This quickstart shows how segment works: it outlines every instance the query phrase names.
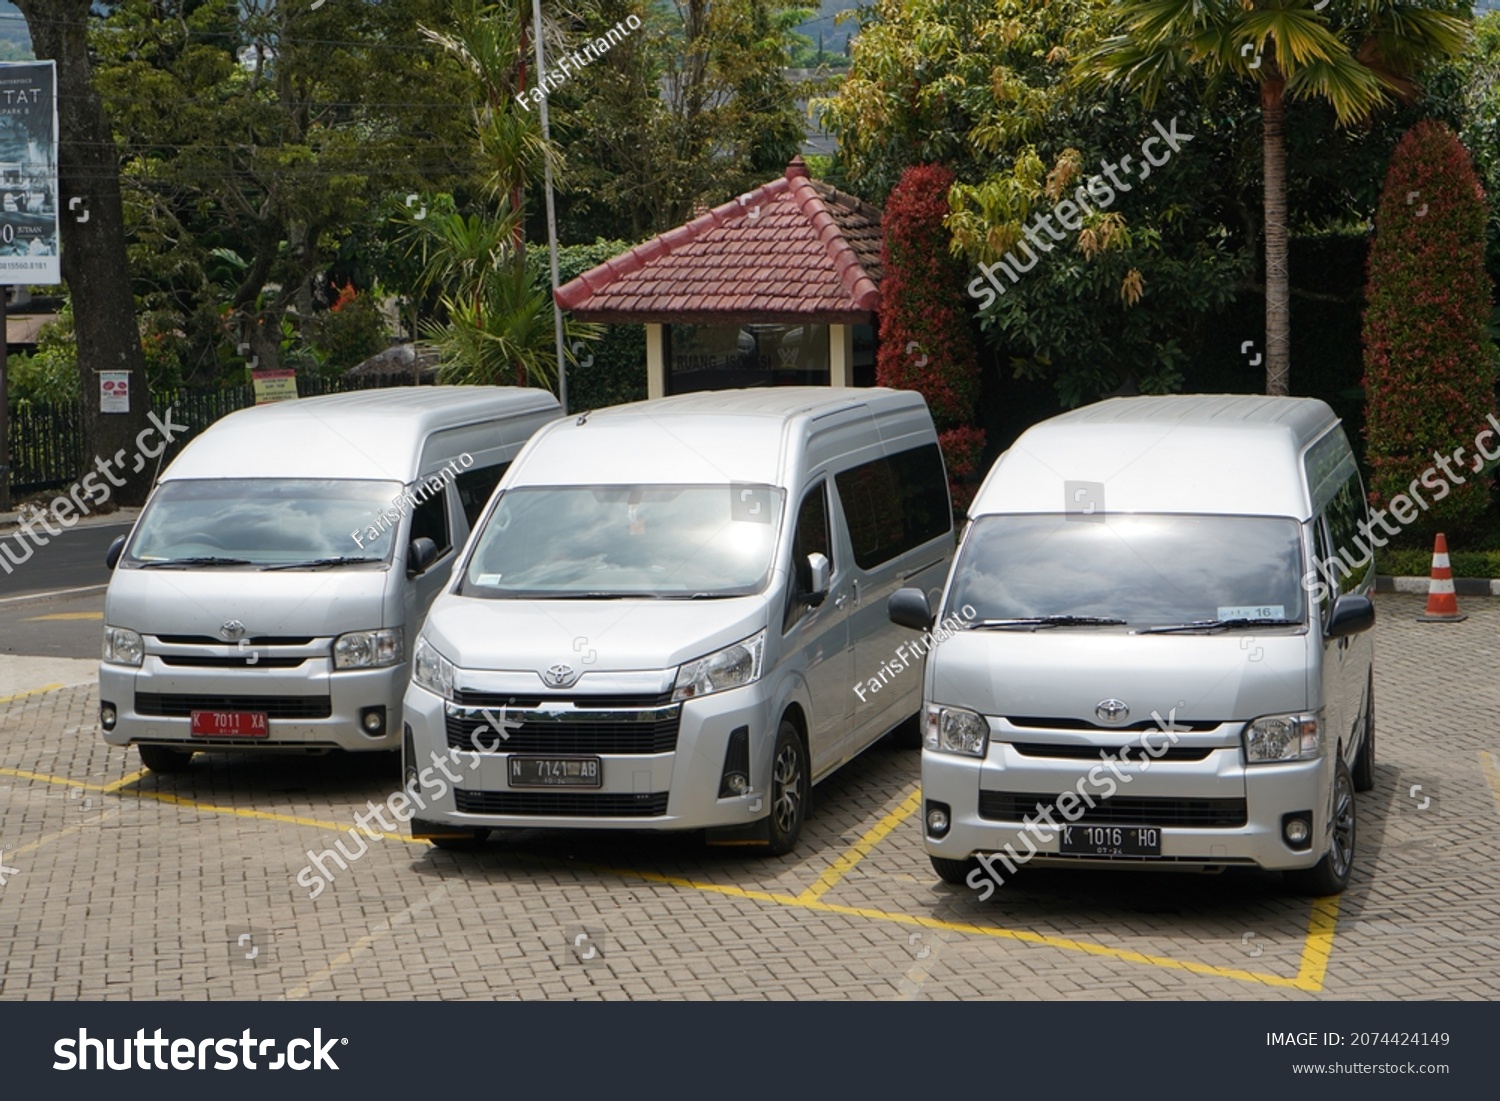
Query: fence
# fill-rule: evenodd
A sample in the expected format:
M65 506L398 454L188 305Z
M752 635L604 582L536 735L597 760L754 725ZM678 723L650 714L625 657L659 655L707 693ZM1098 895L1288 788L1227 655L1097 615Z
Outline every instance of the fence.
M86 472L85 439L81 402L63 406L23 403L9 410L10 476L13 497L69 484ZM189 425L188 432L180 433L161 458L163 468L187 442L219 418L255 403L254 386L244 385L211 391L166 391L151 394L152 407L161 415L170 407L174 423ZM299 398L370 388L410 385L408 377L374 377L326 380L314 377L297 378Z

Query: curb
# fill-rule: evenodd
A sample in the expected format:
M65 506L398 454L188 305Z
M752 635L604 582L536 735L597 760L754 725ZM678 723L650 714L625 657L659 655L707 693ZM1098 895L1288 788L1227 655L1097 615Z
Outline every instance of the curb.
M1426 596L1429 592L1431 579L1427 577L1396 577L1377 575L1375 591L1379 593L1402 593ZM1453 580L1455 596L1500 596L1500 580L1476 578L1457 578Z
M73 530L81 527L100 526L112 524L133 523L140 514L141 509L137 507L122 507L106 513L94 513L76 518L74 523L68 526L66 530ZM16 512L0 513L0 534L16 530L20 527L20 514Z

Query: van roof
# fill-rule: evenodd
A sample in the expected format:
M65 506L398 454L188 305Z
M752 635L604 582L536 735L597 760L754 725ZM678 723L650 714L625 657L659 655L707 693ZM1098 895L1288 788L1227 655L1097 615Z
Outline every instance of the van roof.
M423 443L434 431L509 417L558 411L557 399L548 391L531 388L488 386L414 386L380 388L261 405L228 414L191 441L163 473L162 481L213 477L278 478L322 477L410 482L418 476Z
M1052 513L1070 510L1069 494L1081 489L1066 483L1082 482L1102 484L1102 500L1094 503L1106 512L1228 513L1309 518L1311 508L1301 459L1305 449L1339 423L1330 406L1317 399L1235 395L1186 395L1111 399L1050 418L1028 429L994 466L968 511L971 516L993 513ZM1087 488L1081 500L1094 500L1098 492Z
M567 417L538 431L506 479L513 485L528 484L527 469L545 455L545 475L538 478L556 486L596 484L604 470L611 482L623 484L718 484L734 482L780 485L790 441L807 432L811 422L843 412L867 411L877 424L892 414L926 408L921 394L884 388L794 386L698 392L596 410L583 417Z

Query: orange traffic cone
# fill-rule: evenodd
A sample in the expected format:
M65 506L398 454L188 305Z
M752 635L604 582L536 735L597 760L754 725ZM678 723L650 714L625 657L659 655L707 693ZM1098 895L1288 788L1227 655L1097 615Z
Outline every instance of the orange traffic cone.
M1417 617L1419 622L1461 622L1468 617L1459 613L1445 535L1438 532L1435 542L1428 599L1424 614Z

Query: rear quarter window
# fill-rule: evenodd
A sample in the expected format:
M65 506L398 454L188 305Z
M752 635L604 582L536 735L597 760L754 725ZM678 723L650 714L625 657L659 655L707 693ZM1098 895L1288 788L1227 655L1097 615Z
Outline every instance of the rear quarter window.
M928 444L877 459L834 475L855 561L862 570L871 570L951 530L951 511L945 473L937 444Z

